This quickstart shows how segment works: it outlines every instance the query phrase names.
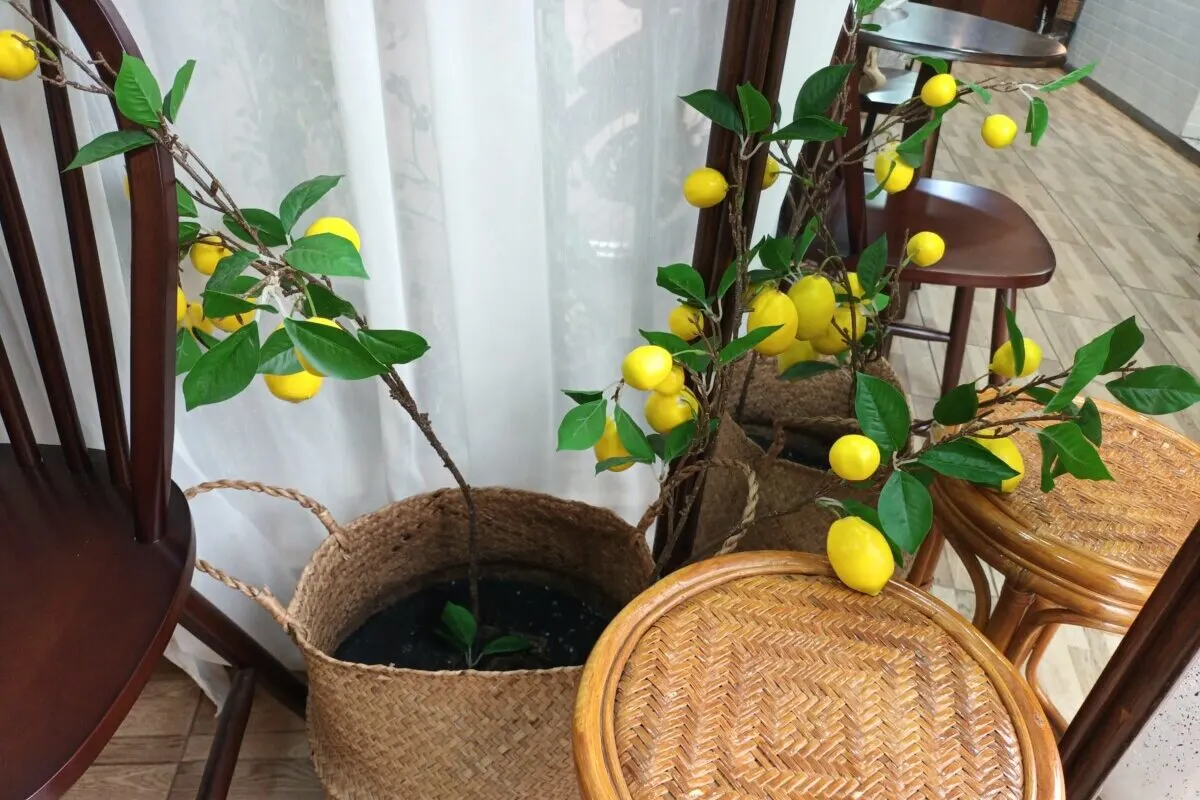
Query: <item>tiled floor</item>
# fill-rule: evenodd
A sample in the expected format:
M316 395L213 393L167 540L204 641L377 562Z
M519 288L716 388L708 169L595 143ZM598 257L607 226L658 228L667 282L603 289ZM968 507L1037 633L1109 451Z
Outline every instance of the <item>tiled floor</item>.
M979 113L964 108L950 115L938 155L937 175L993 187L1019 200L1053 241L1059 264L1053 283L1021 295L1018 315L1024 332L1042 344L1047 362L1066 363L1081 344L1123 318L1136 313L1146 330L1145 363L1175 362L1200 372L1200 171L1083 87L1053 96L1051 131L1035 151L1023 142L1004 152L989 151L978 138ZM213 708L185 676L165 665L156 675L113 741L68 797L72 800L155 800L194 797L214 723ZM323 795L308 763L302 723L268 698L260 697L254 709L231 797L243 800L319 798ZM1064 711L1073 714L1115 647L1116 637L1064 627L1043 663L1043 685ZM927 417L938 391L942 346L900 339L894 356L918 412ZM951 555L938 568L934 593L969 616L974 600L965 570ZM991 297L977 298L964 376L981 375L986 369ZM927 285L919 292L911 314L927 323L948 326L951 292ZM1193 438L1200 438L1200 410L1194 409L1167 421ZM1022 121L1025 112L1018 98L1001 96L992 105ZM1028 71L1022 79L1037 80L1045 75Z

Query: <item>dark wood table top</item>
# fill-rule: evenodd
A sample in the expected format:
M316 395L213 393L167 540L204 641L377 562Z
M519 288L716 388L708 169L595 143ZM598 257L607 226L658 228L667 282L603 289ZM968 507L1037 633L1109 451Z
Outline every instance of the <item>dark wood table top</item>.
M1003 23L965 13L908 2L903 8L904 18L884 24L880 31L863 31L859 40L873 47L920 56L932 56L952 61L1016 67L1057 67L1066 61L1067 51L1063 44L1049 37Z

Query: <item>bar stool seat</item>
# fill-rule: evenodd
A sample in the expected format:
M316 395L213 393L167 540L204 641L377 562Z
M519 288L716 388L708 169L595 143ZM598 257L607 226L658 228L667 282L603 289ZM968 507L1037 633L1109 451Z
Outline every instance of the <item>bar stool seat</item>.
M1024 459L1027 476L1012 495L1004 495L959 481L937 480L931 490L935 505L935 526L962 558L977 593L975 625L1019 667L1025 665L1027 679L1043 704L1059 736L1066 728L1066 718L1051 704L1037 681L1036 669L1058 625L1073 624L1121 634L1129 627L1200 515L1200 446L1161 424L1118 405L1099 401L1103 433L1100 453L1114 481L1085 481L1066 475L1057 478L1054 492L1042 493L1039 486L1040 449L1034 432L1019 432L1013 438ZM994 612L980 559L1004 575L1004 584ZM1022 401L1003 408L997 420L1038 407Z
M574 722L574 757L584 800L733 800L960 797L1000 799L1064 797L1061 770L1050 726L1018 672L978 633L942 602L902 582L892 581L877 598L850 591L835 578L826 560L814 555L765 551L716 558L682 569L639 596L614 620L591 654L581 682Z

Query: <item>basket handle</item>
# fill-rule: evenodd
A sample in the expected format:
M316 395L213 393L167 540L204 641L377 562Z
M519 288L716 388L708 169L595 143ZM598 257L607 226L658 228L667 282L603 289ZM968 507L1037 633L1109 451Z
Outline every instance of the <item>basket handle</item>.
M748 486L748 493L741 520L733 529L715 555L725 555L733 552L738 546L755 520L759 496L760 486L757 476L752 468L742 461L725 462L720 464L727 466L735 466L742 470L746 478Z

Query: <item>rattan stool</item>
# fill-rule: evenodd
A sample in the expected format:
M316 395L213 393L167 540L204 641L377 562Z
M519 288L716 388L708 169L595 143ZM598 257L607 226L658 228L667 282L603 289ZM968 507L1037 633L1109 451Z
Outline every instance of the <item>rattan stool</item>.
M977 598L974 624L1020 668L1024 664L1026 676L1059 736L1066 730L1066 719L1047 699L1035 672L1058 625L1069 624L1122 634L1128 628L1200 515L1200 446L1159 423L1117 405L1098 401L1103 431L1101 455L1115 480L1099 482L1061 476L1051 494L1039 491L1040 448L1033 432L1018 433L1013 437L1025 461L1027 476L1013 494L1006 496L959 481L937 480L932 488L936 528L959 554L970 576ZM991 610L991 595L980 559L1006 576L997 605ZM928 565L936 560L936 536L926 543L935 551L922 553L917 561ZM1011 415L1028 409L1032 404L1017 404Z
M833 575L826 559L813 555L767 551L714 558L679 571L637 597L606 630L585 666L574 717L574 755L584 800L811 800L951 798L1063 798L1062 774L1052 732L1034 697L1015 669L952 609L906 583L894 581L874 598L848 590Z

